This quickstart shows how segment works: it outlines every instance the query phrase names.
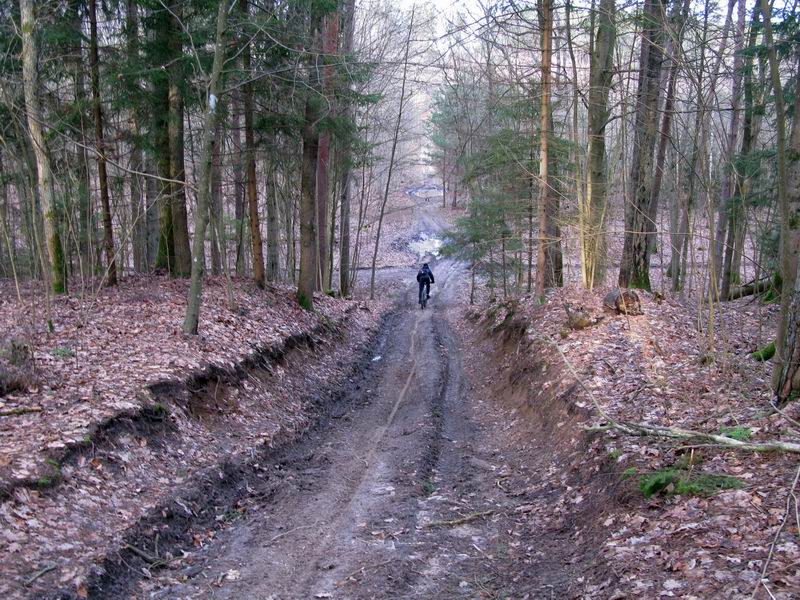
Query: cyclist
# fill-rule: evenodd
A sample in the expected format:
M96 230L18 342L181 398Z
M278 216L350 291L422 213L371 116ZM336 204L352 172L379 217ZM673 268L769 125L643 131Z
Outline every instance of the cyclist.
M418 273L416 277L419 287L419 301L421 304L423 297L423 290L426 295L426 299L430 298L430 285L435 283L434 275L430 269L428 263L424 263Z

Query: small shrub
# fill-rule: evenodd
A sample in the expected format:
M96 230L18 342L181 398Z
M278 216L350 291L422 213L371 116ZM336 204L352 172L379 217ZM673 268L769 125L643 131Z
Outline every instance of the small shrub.
M621 450L616 449L608 452L608 456L609 460L613 461L617 461L618 459L621 455L622 454Z
M635 467L630 467L625 469L622 473L622 479L625 480L635 476L638 472L638 469Z
M434 483L429 480L425 480L422 484L422 488L425 495L428 496L432 494L435 490L436 489Z
M15 392L23 392L27 390L31 383L31 378L28 373L17 367L6 363L0 358L0 397Z
M10 364L16 367L26 368L30 366L33 360L32 353L29 345L15 339L11 339L6 350L1 353L6 355Z
M680 480L676 486L675 493L696 496L709 496L719 491L730 489L738 489L744 486L743 482L733 476L706 474L701 473L690 476L689 478Z

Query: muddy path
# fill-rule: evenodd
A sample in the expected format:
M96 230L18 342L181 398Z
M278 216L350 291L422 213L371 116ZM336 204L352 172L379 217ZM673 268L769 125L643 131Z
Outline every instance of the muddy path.
M466 290L467 274L463 265L448 261L431 261L437 280L429 309L422 311L415 304L417 291L413 279L400 295L397 311L387 324L370 364L313 432L261 463L261 474L246 483L251 500L244 514L203 542L189 560L154 572L146 579L133 575L97 592L96 597L261 599L342 598L518 598L561 597L571 588L570 561L576 552L572 543L557 532L536 530L535 524L525 522L525 494L501 484L510 469L518 475L537 468L514 449L485 409L484 399L472 391L471 374L464 369L465 348L451 321ZM437 231L441 224L433 208L420 209L421 226ZM492 369L478 360L478 368Z

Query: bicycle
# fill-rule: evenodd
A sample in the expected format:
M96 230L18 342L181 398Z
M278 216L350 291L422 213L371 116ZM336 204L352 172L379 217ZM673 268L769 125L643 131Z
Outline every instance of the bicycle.
M424 310L426 307L428 299L430 298L429 291L425 285L420 289L418 303L420 304L421 310Z

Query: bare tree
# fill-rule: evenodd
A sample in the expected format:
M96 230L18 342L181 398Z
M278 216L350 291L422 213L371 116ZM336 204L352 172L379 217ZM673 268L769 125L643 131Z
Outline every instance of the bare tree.
M220 103L219 99L223 65L225 57L225 37L228 3L220 2L218 6L214 57L212 69L207 87L200 169L199 185L196 210L194 216L194 231L191 281L183 330L186 334L197 334L202 293L202 283L205 261L205 240L211 205L211 192L210 187L215 135L217 127Z

